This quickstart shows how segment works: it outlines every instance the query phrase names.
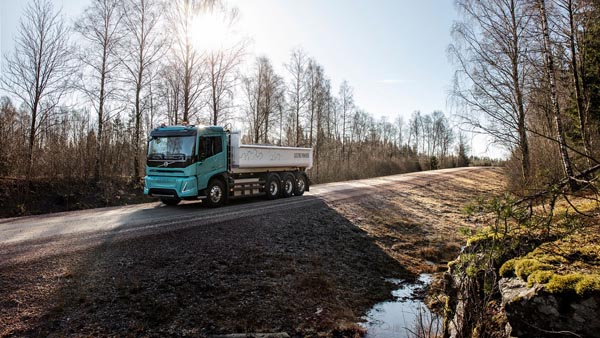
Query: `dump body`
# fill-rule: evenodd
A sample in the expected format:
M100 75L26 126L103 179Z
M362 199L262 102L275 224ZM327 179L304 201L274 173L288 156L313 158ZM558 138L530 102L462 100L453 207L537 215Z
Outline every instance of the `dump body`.
M303 168L307 170L312 168L312 148L287 147L264 145L248 145L240 144L239 137L239 132L235 132L230 135L231 142L232 162L231 169L261 169L296 168Z

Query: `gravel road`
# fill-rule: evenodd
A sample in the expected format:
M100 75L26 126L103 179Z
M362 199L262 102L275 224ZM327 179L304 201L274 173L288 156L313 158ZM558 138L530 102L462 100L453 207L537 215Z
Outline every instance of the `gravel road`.
M356 322L372 304L389 297L392 287L384 278L414 278L421 268L404 261L399 255L409 257L418 256L417 247L404 250L385 245L386 240L372 232L382 230L369 220L372 201L411 201L408 197L430 195L430 191L445 191L436 198L447 203L448 194L458 196L456 203L461 203L481 193L488 193L500 184L490 186L490 181L501 181L500 170L491 168L461 168L408 174L311 186L310 192L301 197L266 201L259 199L236 201L220 209L206 209L198 202L187 202L174 208L152 203L0 220L0 336L45 336L51 334L74 336L165 336L195 336L239 332L285 332L297 336L326 334L348 336L357 332ZM391 207L375 214L397 215L405 211ZM406 230L394 223L399 237ZM452 214L459 214L459 204L453 209Z

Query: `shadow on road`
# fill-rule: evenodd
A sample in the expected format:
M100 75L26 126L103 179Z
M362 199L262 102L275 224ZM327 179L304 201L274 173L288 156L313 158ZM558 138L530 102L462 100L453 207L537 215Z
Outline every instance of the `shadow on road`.
M51 334L66 335L171 335L194 336L226 332L284 331L289 332L328 331L356 321L360 315L378 301L388 298L393 285L385 281L383 277L414 278L398 262L390 257L365 233L318 198L306 196L301 198L281 200L281 204L250 200L237 202L219 211L224 214L241 213L230 219L202 224L202 220L191 220L181 229L129 238L116 231L92 247L83 250L0 268L0 328L0 336L46 336ZM214 211L201 208L196 202L170 209L175 217L187 217L190 211L200 215L209 215ZM249 211L265 206L265 211L257 214Z

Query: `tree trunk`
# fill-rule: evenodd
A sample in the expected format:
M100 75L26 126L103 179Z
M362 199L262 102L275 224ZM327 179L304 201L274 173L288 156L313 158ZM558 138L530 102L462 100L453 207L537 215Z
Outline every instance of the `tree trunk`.
M583 100L578 69L576 43L576 32L574 26L574 17L572 0L568 0L567 5L569 20L569 42L571 54L571 65L573 73L573 77L579 122L580 131L585 154L587 157L588 166L592 166L590 147L586 127L586 123Z
M38 99L36 98L33 106L31 120L31 125L29 135L28 155L28 159L26 173L26 177L29 182L33 174L33 155L35 143L36 130L36 126L37 114L39 103Z
M569 186L572 191L576 191L579 187L577 181L575 180L572 167L567 149L566 143L557 95L555 74L554 69L554 65L550 41L548 27L545 4L545 0L538 0L541 19L543 37L544 41L544 51L546 62L546 70L548 79L550 86L550 93L554 117L554 121L558 137L559 148L564 171L569 181Z
M515 12L516 10L514 0L510 2L511 9L512 34L513 48L511 59L513 87L516 99L518 120L517 123L517 129L519 137L519 147L521 151L521 161L522 177L525 181L529 178L530 170L530 158L527 133L526 128L525 110L524 105L523 94L520 82L519 83L520 74L518 66L519 64L519 35L517 31L518 24Z
M96 183L100 181L101 172L102 152L103 127L104 111L105 90L106 74L107 45L105 45L101 71L101 77L98 112L98 133L96 151L95 155L94 176L94 180Z
M135 119L134 142L134 180L139 181L140 177L140 173L139 166L140 168L139 157L139 148L141 128L140 129L141 111L140 103L141 87L141 70L138 77L139 82L136 87L135 110Z

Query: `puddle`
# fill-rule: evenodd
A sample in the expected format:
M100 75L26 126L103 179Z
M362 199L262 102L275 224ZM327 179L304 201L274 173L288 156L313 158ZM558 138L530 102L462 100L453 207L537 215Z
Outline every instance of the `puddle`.
M389 281L398 285L398 289L392 291L394 300L376 304L367 314L364 318L366 322L359 324L367 330L366 338L398 338L423 336L423 332L419 332L418 327L422 327L426 331L433 333L441 333L440 326L441 321L436 315L432 314L426 306L421 300L414 297L414 292L431 283L432 277L430 274L422 274L416 283L410 284L398 279L389 279ZM425 325L417 325L417 321Z

